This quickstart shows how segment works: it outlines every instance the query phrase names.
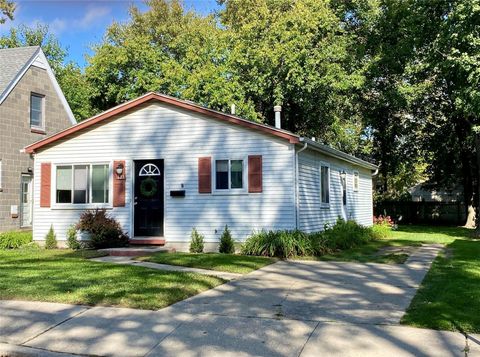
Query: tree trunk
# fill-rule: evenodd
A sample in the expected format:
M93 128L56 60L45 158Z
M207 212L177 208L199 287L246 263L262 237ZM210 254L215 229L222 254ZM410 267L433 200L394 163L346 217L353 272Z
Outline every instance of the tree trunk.
M475 135L475 144L476 156L477 166L475 171L476 185L476 208L478 213L480 194L480 133L476 132L478 133L473 134ZM476 218L477 220L475 235L480 238L480 225L478 221L479 219L478 214Z

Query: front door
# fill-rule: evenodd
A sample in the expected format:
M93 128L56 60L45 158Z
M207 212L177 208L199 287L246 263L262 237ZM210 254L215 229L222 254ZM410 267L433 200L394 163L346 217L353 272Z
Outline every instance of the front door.
M164 215L164 169L163 160L137 160L134 162L135 170L134 205L134 236L163 236L164 231L163 227Z
M32 205L33 201L32 196L32 175L21 175L21 207L20 211L21 217L21 227L28 227L32 226Z

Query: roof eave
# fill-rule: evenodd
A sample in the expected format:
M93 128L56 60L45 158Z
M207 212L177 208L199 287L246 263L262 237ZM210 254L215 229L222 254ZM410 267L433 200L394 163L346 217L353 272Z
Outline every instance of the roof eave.
M377 165L371 163L341 151L330 147L330 146L325 145L304 137L300 137L299 140L300 142L307 143L309 148L322 153L350 163L374 171L378 169Z

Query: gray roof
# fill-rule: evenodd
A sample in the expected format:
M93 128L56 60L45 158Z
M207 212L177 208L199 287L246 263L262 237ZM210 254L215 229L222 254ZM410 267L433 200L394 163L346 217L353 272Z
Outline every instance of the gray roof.
M37 53L40 48L39 46L30 46L28 47L20 47L16 48L0 49L0 97L7 91L10 84L14 81L17 76L29 63L33 56L37 54Z

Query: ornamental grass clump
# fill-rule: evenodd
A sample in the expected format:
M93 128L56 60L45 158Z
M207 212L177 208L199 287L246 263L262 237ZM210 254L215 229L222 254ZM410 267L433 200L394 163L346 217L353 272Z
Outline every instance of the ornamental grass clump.
M192 231L189 251L192 253L202 253L204 249L204 236L199 233L196 229L197 228L193 228Z
M221 253L230 254L234 254L235 252L235 243L233 239L230 231L227 225L226 225L221 237L219 247L219 252Z
M324 243L327 248L333 250L344 250L365 244L373 239L372 234L370 229L359 224L352 220L344 220L339 218L334 226L326 226L322 234Z
M45 238L45 249L57 249L58 245L57 242L56 235L54 232L53 226L52 224Z

